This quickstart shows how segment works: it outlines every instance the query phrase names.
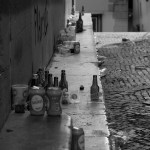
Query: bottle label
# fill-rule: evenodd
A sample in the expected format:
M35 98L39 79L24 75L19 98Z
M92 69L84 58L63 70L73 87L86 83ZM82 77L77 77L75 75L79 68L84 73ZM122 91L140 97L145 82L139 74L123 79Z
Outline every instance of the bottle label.
M44 102L42 97L39 95L34 95L31 100L31 104L32 108L34 111L38 111L38 112L42 110L43 108L43 102Z
M59 103L55 103L55 111L58 112L60 111L60 108Z
M60 106L61 108L60 103L60 96L52 96L51 99L51 109L56 112L59 112L61 110Z
M99 92L94 92L96 93L92 93L91 96L91 100L93 100L97 99L98 101L100 94Z
M80 150L84 150L84 135L81 135L78 140L78 145L80 149Z
M64 89L62 92L62 102L69 102L69 92L68 94L67 89Z

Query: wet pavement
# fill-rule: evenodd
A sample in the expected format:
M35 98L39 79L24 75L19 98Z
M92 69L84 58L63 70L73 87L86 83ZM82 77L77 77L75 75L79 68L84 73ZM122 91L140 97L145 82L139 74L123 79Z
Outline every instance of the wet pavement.
M107 125L105 108L103 98L103 94L101 83L98 79L98 83L101 95L99 101L95 102L91 101L90 96L90 88L92 84L93 75L99 75L99 69L97 65L97 55L96 53L94 39L92 25L91 14L86 14L81 18L83 18L84 28L84 32L76 34L76 40L80 42L80 54L72 54L68 53L63 55L59 53L55 54L52 64L49 65L49 70L54 76L58 76L60 79L60 74L62 69L66 70L66 78L68 82L68 89L69 95L73 94L77 94L77 99L75 100L70 99L70 104L62 106L63 112L70 116L71 116L73 122L73 126L83 128L85 135L85 150L109 150L109 145L108 138L109 134ZM84 85L84 90L80 90L80 85Z
M108 127L110 132L109 140L111 145L111 150L149 150L150 148L150 93L150 39L147 33L95 33L95 41L98 52L98 58L100 58L99 66L100 70L101 81L104 94L104 99L106 110L106 114L108 123ZM131 41L122 42L122 38L127 38ZM101 61L101 56L105 56L103 61ZM104 72L101 71L104 70Z
M27 110L24 114L17 114L13 111L11 112L7 121L0 135L0 149L5 150L5 149L20 150L32 149L53 150L71 150L72 130L72 126L80 128L83 128L85 137L85 141L80 142L81 146L85 146L85 150L109 150L109 140L108 142L109 133L106 119L106 115L104 102L103 97L103 92L100 80L98 80L99 89L100 95L99 101L95 102L91 101L90 94L90 88L92 84L93 75L99 75L99 69L97 65L97 53L96 53L94 40L91 14L86 14L83 16L84 28L84 32L76 34L76 40L80 42L80 54L66 53L55 53L53 58L47 69L49 69L49 72L58 77L60 82L61 73L61 69L66 71L66 78L68 82L68 104L62 105L62 115L58 117L48 117L46 112L44 116L31 116ZM84 90L80 90L80 85L84 85ZM70 95L75 95L78 97L75 99Z

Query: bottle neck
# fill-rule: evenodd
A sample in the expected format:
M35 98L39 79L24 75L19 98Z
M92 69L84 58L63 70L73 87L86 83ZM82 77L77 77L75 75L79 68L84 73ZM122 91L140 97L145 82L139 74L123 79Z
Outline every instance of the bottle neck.
M84 11L84 7L82 5L82 11Z
M45 73L45 81L48 81L48 73Z
M61 75L61 79L62 83L64 81L66 81L66 74L63 72Z
M65 70L62 70L61 73L61 81L62 81L66 79L66 75Z
M48 86L52 86L51 87L53 86L52 74L48 74Z
M31 87L36 86L38 86L38 75L37 74L33 74L33 76L31 82Z
M37 86L37 79L35 79L33 78L31 82L31 87L36 86Z
M97 79L97 75L93 75L93 85L98 85Z
M54 77L54 87L58 87L58 77Z
M81 13L79 13L79 20L82 20Z

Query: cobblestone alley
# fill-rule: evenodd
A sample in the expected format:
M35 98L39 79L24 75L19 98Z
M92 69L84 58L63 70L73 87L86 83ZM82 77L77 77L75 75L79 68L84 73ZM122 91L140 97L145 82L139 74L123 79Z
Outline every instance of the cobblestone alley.
M109 130L110 130L110 135L109 139L112 146L112 150L150 150L150 39L147 33L95 33L95 39L99 62L100 74L104 95L104 99L106 108L106 112ZM122 38L126 38L130 40L122 42Z

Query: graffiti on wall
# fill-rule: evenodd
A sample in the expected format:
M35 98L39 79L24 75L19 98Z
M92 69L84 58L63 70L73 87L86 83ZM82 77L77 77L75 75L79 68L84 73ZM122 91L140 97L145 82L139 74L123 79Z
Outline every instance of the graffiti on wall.
M38 6L39 5L34 6L34 20L35 36L35 44L41 42L44 37L46 36L48 28L48 13L47 4L47 0L46 0L45 9L44 7L44 11L42 14L41 11Z
M0 56L4 55L3 54L2 50L3 52L3 41L2 37L1 24L1 19L2 21L1 15L1 11L0 14Z

